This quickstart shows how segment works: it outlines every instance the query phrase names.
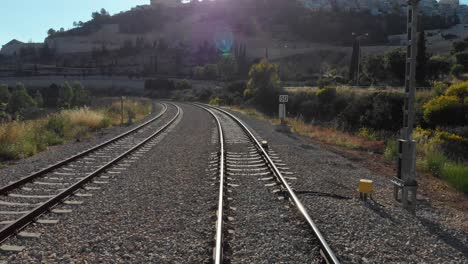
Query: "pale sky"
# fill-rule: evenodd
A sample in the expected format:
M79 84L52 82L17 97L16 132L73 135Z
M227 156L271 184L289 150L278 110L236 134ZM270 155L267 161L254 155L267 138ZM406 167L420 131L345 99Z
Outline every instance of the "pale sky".
M66 29L71 28L74 21L88 21L91 17L92 12L104 8L112 14L127 10L136 5L149 4L151 0L76 0L72 1L68 0L2 0L1 6L0 25L0 46L8 42L13 39L15 39L25 42L32 40L34 42L42 42L46 36L49 28L58 29L62 27Z

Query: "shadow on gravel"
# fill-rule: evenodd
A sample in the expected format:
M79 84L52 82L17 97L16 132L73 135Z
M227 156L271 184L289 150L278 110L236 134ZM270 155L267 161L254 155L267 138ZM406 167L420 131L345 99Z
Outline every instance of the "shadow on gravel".
M364 202L364 204L365 206L373 211L381 217L390 220L393 224L400 225L401 223L401 222L392 217L387 211L386 211L384 206L372 200L373 201Z
M441 240L456 250L461 252L465 257L468 257L468 246L462 241L456 237L451 234L450 230L445 230L440 224L422 216L417 216L417 218L421 223L425 227L426 227L429 232L437 236ZM420 206L426 207L430 212L436 210L426 201L418 201Z
M422 225L426 227L429 232L436 235L440 239L453 248L459 251L466 257L468 257L468 248L464 243L464 242L455 237L441 227L441 225L430 220L422 217L418 217L418 219L421 223Z

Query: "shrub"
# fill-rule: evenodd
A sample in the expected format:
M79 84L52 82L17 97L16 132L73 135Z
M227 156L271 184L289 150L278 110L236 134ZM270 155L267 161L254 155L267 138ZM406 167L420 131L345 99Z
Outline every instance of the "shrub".
M460 103L464 104L464 100L467 96L468 98L468 82L460 82L462 83L455 84L451 86L446 90L445 94L448 96L454 96L458 98L459 98Z
M74 82L72 87L73 89L73 94L72 105L75 107L80 107L91 104L90 103L90 96L88 91L84 89L84 88L80 82Z
M210 105L214 105L219 106L221 102L221 99L218 97L214 97L216 98L211 99L209 103Z
M226 90L231 93L237 94L238 95L242 95L245 90L246 90L247 84L245 81L235 81L237 82L232 82L227 85Z
M65 136L65 131L67 126L69 125L66 120L62 116L58 114L54 114L49 117L46 123L45 128L49 131L62 138Z
M384 158L388 160L393 160L397 157L398 153L398 145L396 140L391 140L387 141L384 153Z
M261 110L267 113L271 113L275 111L277 106L278 96L280 91L280 87L279 70L278 65L271 63L266 59L262 59L258 64L253 64L249 72L249 79L247 87L253 91L253 99L256 106Z
M453 75L455 77L460 77L462 73L463 75L464 70L464 66L459 64L456 64L452 66L450 70L451 75Z
M73 105L74 91L72 86L67 82L66 81L62 87L61 87L59 91L58 106L67 109L72 107Z
M35 106L36 104L33 98L27 93L26 89L23 84L19 83L18 83L12 94L8 103L8 111L11 113L17 113L22 109Z
M39 128L31 122L20 122L14 121L0 126L0 158L7 159L16 159L32 155L37 152L37 148L34 142L34 135L33 131Z
M187 80L183 80L181 81L176 83L175 85L175 89L182 90L187 90L192 88L192 86Z
M193 69L193 75L195 79L199 79L200 80L205 78L204 67L198 66Z
M245 89L243 93L243 95L245 99L249 99L253 96L253 92L252 89Z
M207 102L212 95L212 90L208 88L204 88L197 90L195 93L199 100L203 102Z
M204 66L204 68L203 73L204 71L203 79L212 80L216 80L218 76L218 68L216 64L208 64Z
M468 193L468 167L465 166L461 164L457 164L449 162L450 163L446 163L441 172L441 177L446 180L451 184L461 191Z
M234 57L230 55L226 55L228 56L222 56L217 65L218 70L221 77L226 80L232 80L235 76L237 72L237 65L236 61Z
M331 103L335 100L336 96L336 88L326 87L318 90L316 95L321 103Z
M11 95L8 89L8 86L4 85L0 85L0 103L2 103L7 104L9 100Z
M449 125L449 126L466 124L466 117L465 115L467 108L464 104L460 103L459 99L455 96L448 96L444 95L435 98L426 103L423 107L424 111L424 118L427 123L433 126L442 125Z
M455 54L456 61L458 65L460 65L466 69L468 66L468 52L464 51L466 52L462 52Z
M446 163L449 160L443 154L438 151L434 151L429 153L425 156L425 169L438 176L440 176L443 168Z
M436 81L438 82L435 82L433 86L434 86L434 93L438 96L444 94L448 87L449 86L445 83L440 81Z
M348 130L355 131L363 127L366 127L375 130L397 131L401 128L403 116L402 110L403 102L403 95L401 94L388 92L381 92L365 95L360 95L355 98L348 98L348 104L344 110L338 115L338 120L341 126Z
M364 127L359 130L358 135L359 136L366 139L372 140L376 140L377 138L376 134L368 129Z

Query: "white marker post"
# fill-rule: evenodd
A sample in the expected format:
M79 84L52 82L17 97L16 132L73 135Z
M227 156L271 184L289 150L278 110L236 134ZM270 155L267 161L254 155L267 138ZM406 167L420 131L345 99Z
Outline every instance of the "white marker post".
M286 115L286 104L288 101L288 95L280 95L279 98L279 116L281 123L281 125L286 125L285 119Z

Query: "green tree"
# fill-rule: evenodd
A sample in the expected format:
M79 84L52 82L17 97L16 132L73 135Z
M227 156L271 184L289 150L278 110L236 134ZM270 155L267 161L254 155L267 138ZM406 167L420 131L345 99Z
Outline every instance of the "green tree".
M249 72L249 79L247 85L248 89L252 90L254 103L259 109L268 113L271 113L276 110L278 98L277 97L280 91L280 86L279 69L278 65L271 63L266 59L262 59L259 63L252 65L252 66Z
M236 61L234 57L230 55L226 56L222 56L217 65L219 72L220 76L224 79L227 80L231 80L236 77L235 76L237 71L237 65Z
M110 15L105 8L101 8L100 13L101 16L109 16Z
M380 80L384 80L386 77L386 71L384 63L384 59L382 55L370 55L365 58L362 63L362 66L364 74L370 79L373 84L379 81Z
M458 78L459 77L460 77L462 73L463 75L464 70L464 66L459 64L456 64L451 67L450 72L453 76Z
M391 51L386 53L384 57L386 68L402 83L405 77L405 69L406 53L401 49L395 49Z
M23 109L36 106L36 104L34 100L28 93L25 87L22 83L18 83L13 91L7 106L8 111L13 114L17 113Z
M80 82L77 81L73 83L73 96L72 105L76 107L77 106L79 107L84 106L88 104L90 100L88 91L84 89L84 88Z
M463 52L455 54L456 62L464 67L464 69L468 69L468 52L466 51L464 52Z
M456 41L452 43L452 48L451 53L453 54L465 51L468 47L468 43L465 41Z
M44 105L44 101L42 95L39 90L36 90L35 94L34 95L34 100L36 104L36 106L41 107Z
M47 31L47 34L48 36L52 36L58 32L54 29L52 28L51 28Z
M7 104L9 100L11 95L8 89L8 86L4 85L0 85L0 103L2 103Z
M217 78L218 74L218 69L216 64L208 64L204 66L203 75L205 79L213 80Z
M71 108L73 105L73 100L74 96L73 87L67 82L65 82L63 86L60 88L59 95L59 100L58 98L59 103L59 107L67 108Z
M462 83L455 84L449 87L441 96L435 97L423 105L424 114L424 118L427 123L433 126L462 126L467 124L468 120L468 104L465 102L468 95L468 82L460 82Z

